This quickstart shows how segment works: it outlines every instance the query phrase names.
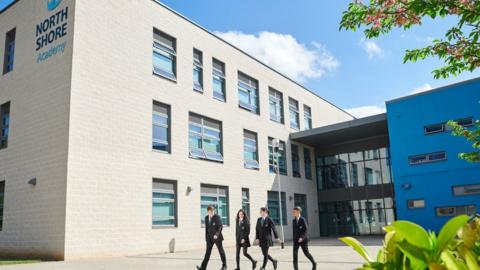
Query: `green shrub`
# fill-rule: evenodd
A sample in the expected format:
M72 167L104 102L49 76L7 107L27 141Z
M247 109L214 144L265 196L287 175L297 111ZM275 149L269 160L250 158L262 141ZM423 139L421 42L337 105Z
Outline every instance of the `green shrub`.
M434 232L428 232L420 226L414 223L407 221L397 221L384 228L386 233L383 245L375 259L372 259L362 244L354 238L350 237L344 237L339 239L351 247L365 259L366 263L356 270L424 270L428 269L433 270L480 270L480 218L471 218L465 215L452 218L445 224L438 235Z

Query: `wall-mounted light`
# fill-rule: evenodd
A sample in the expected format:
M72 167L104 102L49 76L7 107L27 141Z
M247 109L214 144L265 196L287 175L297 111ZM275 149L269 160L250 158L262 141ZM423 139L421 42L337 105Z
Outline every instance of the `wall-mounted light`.
M289 196L289 201L292 201L293 199L293 197L291 196Z
M188 196L193 190L191 186L187 186L186 192Z
M35 177L31 179L27 182L29 185L36 186L37 182L37 180Z
M410 189L411 189L412 185L409 183L405 183L401 185L402 188L407 190Z

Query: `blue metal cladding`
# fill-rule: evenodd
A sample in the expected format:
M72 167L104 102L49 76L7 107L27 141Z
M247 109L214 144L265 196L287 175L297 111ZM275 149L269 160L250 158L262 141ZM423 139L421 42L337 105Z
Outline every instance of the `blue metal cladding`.
M436 215L436 208L441 207L475 205L478 213L480 209L480 195L453 196L453 186L473 184L480 184L480 163L469 163L458 158L458 153L472 151L471 142L467 142L465 138L452 136L450 130L425 136L424 126L470 117L476 120L480 119L480 78L479 78L427 92L387 102L387 113L393 174L396 200L397 218L403 220L409 220L417 223L428 229L438 231L450 217ZM447 155L447 160L413 165L409 165L409 156L431 153L445 151ZM413 199L425 200L425 208L408 209L407 201Z

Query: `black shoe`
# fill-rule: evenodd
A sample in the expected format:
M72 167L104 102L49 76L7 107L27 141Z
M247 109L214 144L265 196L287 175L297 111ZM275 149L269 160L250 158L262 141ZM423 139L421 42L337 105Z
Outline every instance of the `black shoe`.
M312 270L316 270L317 268L317 263L316 262L314 263L313 264Z
M257 265L257 261L253 260L255 261L252 261L252 269L255 270Z
M273 260L273 266L275 270L277 269L278 261L279 260Z
M223 267L219 270L227 270L227 266L223 265L225 266L221 266Z
M241 270L239 268L235 268L234 270Z
M204 270L204 269L198 266L196 266L197 270Z

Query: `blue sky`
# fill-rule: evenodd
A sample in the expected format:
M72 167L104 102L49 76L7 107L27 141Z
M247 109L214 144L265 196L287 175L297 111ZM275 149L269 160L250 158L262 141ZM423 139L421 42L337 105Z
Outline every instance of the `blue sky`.
M384 101L409 94L413 92L444 85L480 76L480 71L464 74L444 80L435 80L430 72L442 63L433 59L412 63L403 64L402 60L405 49L425 46L434 38L441 37L447 28L455 23L454 17L435 21L427 20L422 26L416 27L408 31L396 30L377 40L364 40L362 32L353 32L339 31L339 23L343 12L351 0L320 1L316 0L293 1L289 0L248 0L236 1L214 0L162 0L162 2L211 31L215 32L263 61L295 79L318 94L342 108L353 109L353 113L359 116L380 111L384 105ZM0 9L7 5L11 0L0 0Z

